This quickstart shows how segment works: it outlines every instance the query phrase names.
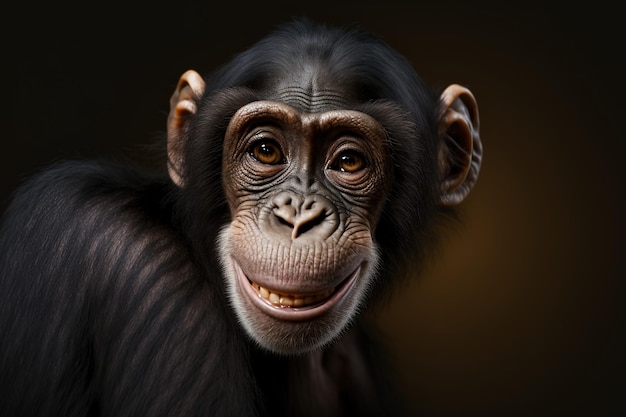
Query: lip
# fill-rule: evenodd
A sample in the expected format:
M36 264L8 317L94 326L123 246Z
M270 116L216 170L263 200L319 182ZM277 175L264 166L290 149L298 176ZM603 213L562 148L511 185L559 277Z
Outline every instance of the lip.
M255 306L268 315L281 320L300 321L313 319L330 311L344 299L356 282L361 270L361 266L359 266L338 285L334 289L330 288L324 291L309 295L311 304L304 305L300 307L292 305L291 306L283 305L273 302L259 294L258 285L253 283L245 274L237 262L233 260L239 283L243 292ZM329 296L321 297L325 292L330 292ZM269 289L273 292L280 293L280 291ZM296 297L305 297L305 294Z

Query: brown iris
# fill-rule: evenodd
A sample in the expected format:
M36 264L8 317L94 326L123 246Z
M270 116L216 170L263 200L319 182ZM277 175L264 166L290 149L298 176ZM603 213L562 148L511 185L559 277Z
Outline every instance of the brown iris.
M365 162L362 156L355 152L346 152L341 154L337 160L336 167L339 171L344 172L352 173L360 170L365 167Z
M281 151L277 144L270 141L260 141L251 146L250 153L253 158L262 163L274 165L279 164L285 162Z

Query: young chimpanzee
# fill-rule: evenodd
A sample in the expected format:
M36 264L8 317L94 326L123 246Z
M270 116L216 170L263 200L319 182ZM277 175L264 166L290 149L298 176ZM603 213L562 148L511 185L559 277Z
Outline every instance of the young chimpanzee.
M299 19L282 27L205 78L191 70L183 74L172 97L167 126L167 169L158 175L111 163L75 161L58 163L30 180L18 191L4 218L0 240L0 416L279 416L396 415L399 402L360 313L382 298L412 260L429 247L438 218L464 199L477 179L482 155L476 102L470 90L455 84L436 92L418 77L408 62L380 39L358 29L330 28Z

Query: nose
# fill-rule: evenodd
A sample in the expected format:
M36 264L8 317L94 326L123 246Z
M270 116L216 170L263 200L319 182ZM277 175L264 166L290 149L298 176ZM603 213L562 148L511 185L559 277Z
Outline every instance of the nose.
M296 239L304 235L317 238L326 238L336 229L338 222L338 218L334 205L324 197L316 194L303 196L295 193L286 191L279 194L273 198L273 214L278 221L276 227L282 229L282 233L288 233L292 239Z

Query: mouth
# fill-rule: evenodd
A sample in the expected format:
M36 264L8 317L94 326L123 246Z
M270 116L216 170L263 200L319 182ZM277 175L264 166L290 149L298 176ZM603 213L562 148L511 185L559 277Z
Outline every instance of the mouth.
M250 285L257 290L259 296L268 301L275 306L285 308L301 308L320 303L331 295L335 291L335 287L324 291L308 295L288 294L282 294L263 287L249 280Z
M239 283L243 292L254 305L265 313L277 319L299 321L312 319L328 312L344 300L360 275L361 265L339 284L333 287L314 292L302 294L284 293L277 289L267 288L256 283L246 276L239 265L234 261Z

